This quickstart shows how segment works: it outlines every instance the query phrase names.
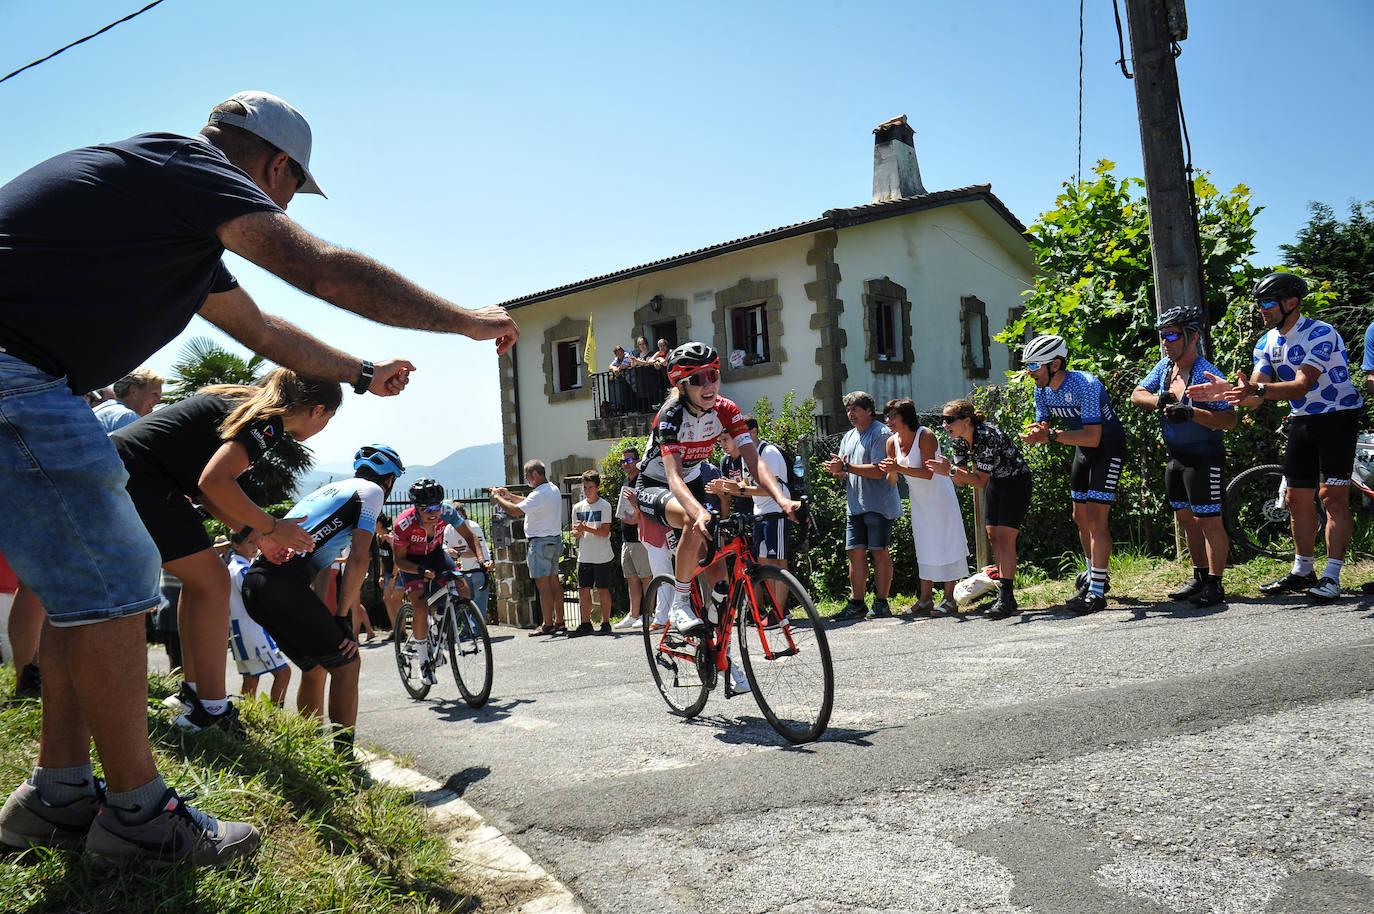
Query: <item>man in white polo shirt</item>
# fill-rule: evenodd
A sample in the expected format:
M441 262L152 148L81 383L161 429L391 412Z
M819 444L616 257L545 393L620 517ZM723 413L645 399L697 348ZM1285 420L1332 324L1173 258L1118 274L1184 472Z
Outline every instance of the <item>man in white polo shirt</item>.
M565 632L562 591L558 578L558 565L562 550L562 497L557 487L548 481L545 466L541 460L533 459L524 464L524 478L532 490L523 500L516 500L504 486L491 489L491 497L508 515L525 517L525 531L528 542L527 563L544 611L541 615L543 624L532 631L530 635L551 635Z

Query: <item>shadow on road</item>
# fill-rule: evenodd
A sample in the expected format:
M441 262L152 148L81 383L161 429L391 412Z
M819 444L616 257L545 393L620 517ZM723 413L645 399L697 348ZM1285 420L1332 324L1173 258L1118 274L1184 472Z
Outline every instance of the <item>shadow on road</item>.
M445 721L456 721L461 720L476 723L489 723L502 721L510 717L513 711L521 705L534 703L535 699L511 699L503 701L489 701L480 708L473 708L460 699L444 699L433 703L430 707L438 719Z
M468 786L480 782L491 774L491 769L486 766L470 766L449 776L444 783L445 789L451 791L461 797Z

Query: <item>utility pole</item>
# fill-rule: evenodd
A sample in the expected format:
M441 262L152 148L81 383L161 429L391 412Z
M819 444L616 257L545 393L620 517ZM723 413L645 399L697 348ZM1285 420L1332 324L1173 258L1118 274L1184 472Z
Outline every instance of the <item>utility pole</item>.
M1125 0L1142 147L1157 314L1179 305L1191 305L1200 309L1206 321L1199 257L1198 229L1194 218L1183 153L1178 81L1173 50L1174 43L1186 39L1187 27L1184 0Z

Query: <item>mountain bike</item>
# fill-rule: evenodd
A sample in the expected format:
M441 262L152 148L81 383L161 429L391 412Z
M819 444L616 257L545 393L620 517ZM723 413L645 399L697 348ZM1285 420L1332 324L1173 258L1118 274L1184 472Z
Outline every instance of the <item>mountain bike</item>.
M693 611L711 624L704 634L685 636L673 629L667 619L667 605L672 599L674 580L671 575L657 575L649 585L641 615L646 655L656 686L672 713L689 719L699 714L719 681L724 680L726 699L743 693L733 690L728 674L731 637L737 634L744 672L756 701L767 722L790 743L803 743L817 739L826 729L832 708L834 683L831 658L823 623L808 592L790 572L778 567L759 564L743 530L749 519L736 515L712 520L707 556L694 579L690 600ZM723 565L729 588L716 619L708 609L697 585L707 568Z
M493 673L490 637L480 610L471 599L462 596L457 583L464 573L457 571L446 571L436 575L432 594L427 597L425 610L430 614L427 639L430 648L428 666L433 670L450 663L458 690L470 707L481 707L490 697ZM424 670L417 658L417 642L413 630L414 607L408 598L398 610L393 640L398 671L406 691L415 699L425 699L432 686L423 679ZM483 572L482 589L487 586L487 573Z

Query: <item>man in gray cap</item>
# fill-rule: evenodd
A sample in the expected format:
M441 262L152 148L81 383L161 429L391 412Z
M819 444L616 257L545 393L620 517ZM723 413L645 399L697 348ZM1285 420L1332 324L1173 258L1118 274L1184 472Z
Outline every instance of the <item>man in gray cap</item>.
M292 324L261 312L220 260L226 248L336 306L386 324L495 340L498 354L513 346L519 331L503 308L466 310L422 289L364 255L333 246L300 229L283 211L297 192L322 193L310 170L311 131L302 114L266 92L242 92L217 106L198 137L153 133L60 154L0 186L0 420L10 432L0 440L0 518L0 547L22 580L40 596L47 614L41 644L43 719L37 768L0 809L0 843L11 847L80 845L97 856L217 864L252 851L260 836L250 824L219 821L186 805L158 774L147 736L146 650L141 615L158 604L159 556L125 489L126 473L113 446L80 394L119 379L176 336L197 313L257 353L301 373L351 383L357 393L399 394L414 366L403 358L372 363L331 348ZM91 770L89 746L95 740L109 788L101 793ZM105 316L122 314L120 333L111 336ZM78 548L52 548L80 529ZM251 519L222 516L234 530Z

